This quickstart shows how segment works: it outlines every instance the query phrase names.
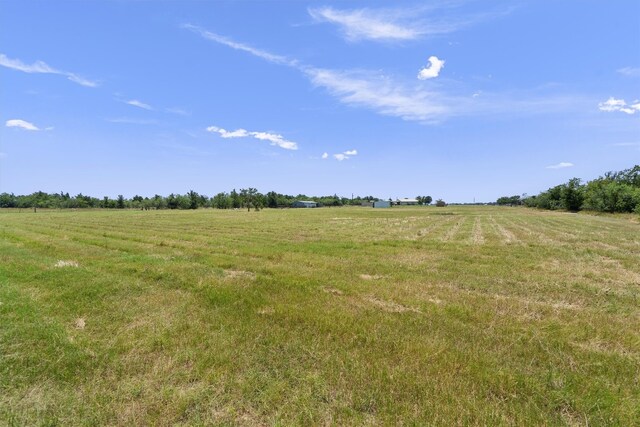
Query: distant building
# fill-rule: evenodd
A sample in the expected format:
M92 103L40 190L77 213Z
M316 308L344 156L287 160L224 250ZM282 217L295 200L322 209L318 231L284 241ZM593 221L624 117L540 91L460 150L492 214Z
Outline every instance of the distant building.
M292 205L293 208L315 208L318 206L317 202L311 201L294 201Z
M374 202L364 201L362 203L361 201L361 206L364 207L374 207Z
M417 205L419 204L417 199L414 199L405 198L401 199L397 199L395 202L396 205Z
M388 208L391 206L391 202L389 201L380 200L380 201L373 202L373 208Z

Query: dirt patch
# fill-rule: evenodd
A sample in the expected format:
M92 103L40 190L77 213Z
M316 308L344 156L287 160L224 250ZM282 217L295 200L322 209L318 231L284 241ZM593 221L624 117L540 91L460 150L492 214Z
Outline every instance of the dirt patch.
M258 310L257 311L258 314L263 315L271 315L275 313L275 309L271 307L265 307Z
M86 325L86 322L84 318L78 318L74 320L74 325L76 329L84 329Z
M58 268L71 267L75 268L79 267L79 265L76 261L68 260L58 260L54 265L54 267Z

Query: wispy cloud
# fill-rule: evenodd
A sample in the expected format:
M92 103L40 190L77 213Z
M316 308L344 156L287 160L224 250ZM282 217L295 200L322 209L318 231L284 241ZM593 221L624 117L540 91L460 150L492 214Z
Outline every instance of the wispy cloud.
M447 107L438 100L438 94L417 88L408 88L389 79L376 77L365 73L343 72L325 69L309 68L304 71L314 85L326 88L329 92L346 104L368 108L384 115L400 117L406 120L414 120L426 122L436 121L449 112Z
M447 108L437 100L435 94L421 89L406 87L387 78L365 73L322 69L305 65L296 60L292 60L236 42L226 37L221 36L189 24L182 26L199 34L206 39L237 49L244 51L268 61L295 68L302 73L316 86L325 88L344 103L371 109L381 114L386 115L400 117L406 120L414 120L426 122L435 122L447 113Z
M58 70L41 61L37 61L32 64L26 64L18 59L12 59L3 54L0 54L0 66L2 66L27 73L52 74L65 76L72 82L88 87L97 87L99 83L84 78L74 73Z
M274 133L258 131L248 131L242 128L232 131L227 131L226 129L215 126L210 126L205 129L209 132L218 133L223 138L239 138L252 137L256 139L269 142L273 145L288 150L297 150L298 148L297 143L285 139L282 135Z
M10 119L12 120L7 120L5 126L8 127L14 127L30 131L38 131L42 130L40 129L32 123L19 119Z
M329 156L330 155L326 152L324 152L321 157L323 159L327 159Z
M418 79L423 80L434 78L438 76L442 68L444 67L445 61L440 59L435 56L430 56L428 59L429 64L425 67L420 70L417 76Z
M640 101L636 100L631 104L627 104L625 100L621 99L617 99L611 96L607 101L602 102L598 104L599 111L610 112L622 112L631 115L635 114L636 112L640 112Z
M574 164L569 162L560 162L560 163L553 165L548 166L545 168L550 169L560 169L572 167L574 166Z
M337 24L341 29L347 39L353 41L365 39L376 40L410 40L415 39L424 34L424 30L419 27L416 23L404 20L396 13L389 14L388 10L384 11L380 10L375 11L367 9L347 10L339 10L328 7L314 8L308 10L309 14L318 22L326 22Z
M385 8L375 9L365 8L346 10L335 9L331 7L309 8L308 13L317 22L327 22L338 26L346 39L350 41L370 40L377 41L403 41L452 33L470 25L501 15L509 12L493 13L487 13L479 15L467 15L457 12L453 14L449 14L445 11L457 5L443 2L433 5L410 8Z
M194 31L207 39L251 54L269 61L290 67L297 70L309 79L312 84L325 89L342 103L368 109L380 114L425 123L437 123L449 117L468 115L484 115L543 114L563 112L584 108L585 100L578 95L564 96L555 94L536 98L530 93L493 94L484 92L482 97L474 97L470 95L456 95L449 91L445 91L442 86L436 89L430 82L411 84L400 82L377 72L325 69L312 66L242 44L191 25L182 26Z
M173 108L167 108L164 110L168 113L184 116L186 116L190 115L190 113L184 109L176 107L171 107Z
M623 143L614 143L609 145L611 146L618 147L622 147L637 148L638 151L640 151L640 142L627 142Z
M135 99L131 99L133 100L124 101L126 104L140 108L147 110L153 110L153 106L152 108L149 104L147 104Z
M640 67L624 67L619 69L618 68L617 72L625 76L630 77L640 77Z
M263 50L258 49L248 45L237 42L228 38L206 30L198 26L186 23L186 24L181 25L181 28L186 29L198 34L204 38L237 50L243 51L266 60L273 63L293 66L297 66L297 61L288 59L284 56L273 54Z

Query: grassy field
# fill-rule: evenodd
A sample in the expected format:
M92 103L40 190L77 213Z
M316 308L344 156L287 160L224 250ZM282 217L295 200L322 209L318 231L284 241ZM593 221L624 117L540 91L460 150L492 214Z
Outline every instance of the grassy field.
M120 211L0 212L0 425L288 425L292 424L525 425L640 425L640 225L630 219L490 207L415 208L384 209L350 208L247 211Z

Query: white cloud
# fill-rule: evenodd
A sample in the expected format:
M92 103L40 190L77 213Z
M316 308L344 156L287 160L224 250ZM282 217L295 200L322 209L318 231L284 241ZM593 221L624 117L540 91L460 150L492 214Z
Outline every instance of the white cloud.
M239 129L235 131L227 131L226 129L220 128L216 126L210 126L205 129L209 132L215 132L219 133L222 138L233 138L246 137L250 135L245 129Z
M325 88L344 103L354 105L366 107L384 115L400 117L406 120L429 121L435 121L442 116L448 113L448 108L438 101L436 94L420 89L412 89L404 87L388 79L367 75L356 75L352 73L323 69L309 68L304 71L314 84Z
M245 137L249 136L249 133L244 129L237 129L237 130L229 132L225 132L224 134L220 133L223 138L232 138Z
M616 99L611 97L606 101L602 102L597 105L600 111L610 112L614 112L619 111L631 115L636 113L640 111L640 102L636 99L630 106L622 99Z
M71 73L65 73L68 79L76 83L86 87L97 87L98 83L81 77L75 74Z
M617 72L628 77L640 77L640 67L625 67L618 69Z
M442 68L444 67L445 61L440 59L435 56L430 56L428 59L429 64L425 67L420 70L417 76L418 79L423 80L434 78L438 76Z
M413 40L427 36L433 36L452 33L472 24L509 13L511 9L499 12L463 16L460 12L450 13L445 9L452 9L459 5L454 2L424 2L420 7L404 8L384 8L374 9L366 8L347 10L334 9L330 7L311 8L307 11L316 22L327 22L338 26L346 39L350 41L368 40L379 41L402 41Z
M249 53L253 55L274 63L292 66L297 66L297 61L289 59L283 56L272 54L266 51L255 48L232 40L228 38L214 33L192 24L184 24L180 27L201 35L204 38L221 44L231 48Z
M7 126L5 127L15 127L31 131L37 131L41 130L38 127L31 123L20 119L13 119L11 120L7 120L5 125Z
M353 149L354 150L348 150L341 153L335 154L333 154L333 157L339 161L342 161L350 159L349 158L358 154L357 150Z
M251 132L251 135L255 138L261 140L265 140L271 142L271 145L275 145L281 148L291 150L297 150L298 148L296 143L291 141L285 140L281 135L264 132Z
M560 162L560 163L553 165L548 166L545 168L550 169L561 169L565 168L572 167L575 165L569 162Z
M228 131L222 128L219 128L215 126L211 126L206 129L210 132L215 132L219 133L222 138L235 138L246 137L250 135L249 132L244 129L238 129L234 131Z
M3 54L0 54L0 65L9 68L27 73L55 74L58 75L66 76L69 80L86 87L94 87L98 86L98 83L81 77L74 73L58 70L49 66L49 65L42 61L37 61L32 64L26 64L18 59L12 59Z
M140 108L147 110L153 110L153 106L152 108L149 104L147 104L135 99L131 99L133 100L125 101L126 104Z
M354 41L363 39L378 40L411 40L420 37L424 32L413 23L407 22L403 23L399 22L398 13L391 13L387 10L381 10L373 11L368 9L348 10L338 10L328 7L312 9L307 10L311 16L318 22L329 22L340 26L347 39Z
M323 159L327 159L329 156L327 152L324 152L321 157Z
M207 132L218 133L223 138L235 138L252 137L259 140L268 141L273 145L289 150L297 150L298 148L297 143L285 139L282 135L266 132L251 132L241 128L234 131L228 131L222 128L215 126L206 127Z

